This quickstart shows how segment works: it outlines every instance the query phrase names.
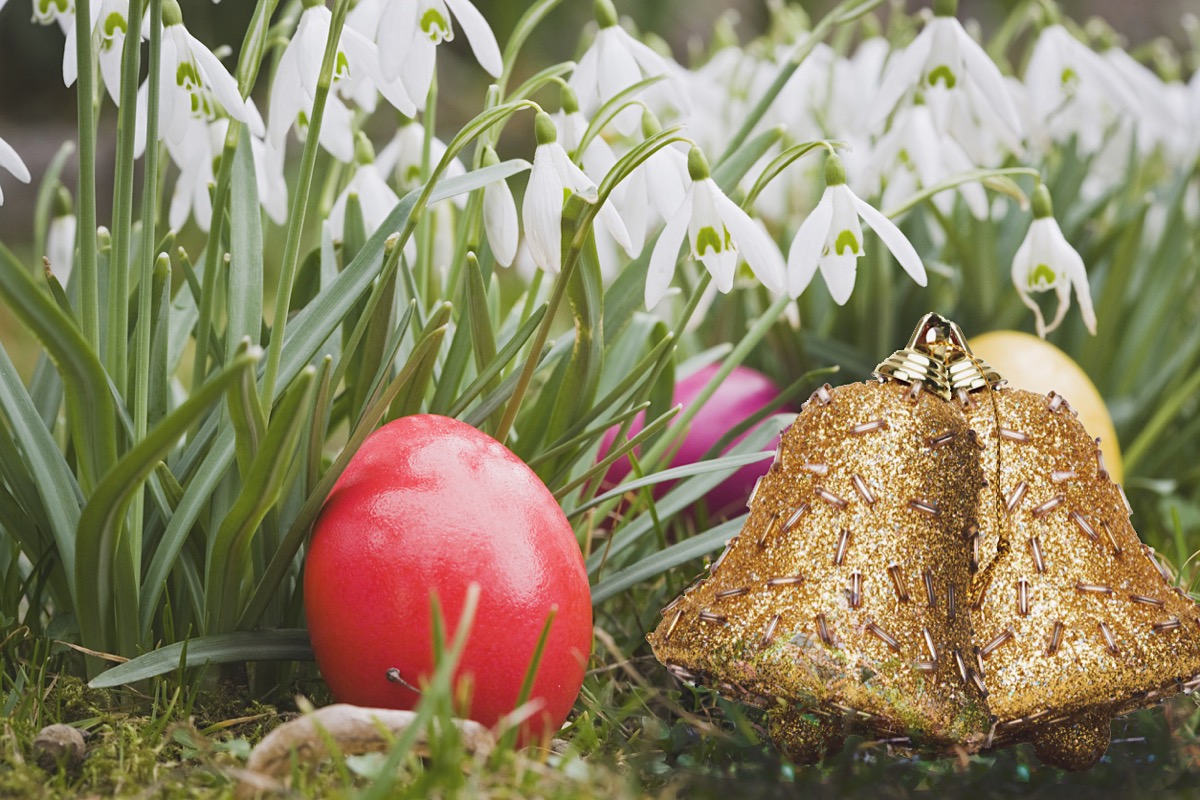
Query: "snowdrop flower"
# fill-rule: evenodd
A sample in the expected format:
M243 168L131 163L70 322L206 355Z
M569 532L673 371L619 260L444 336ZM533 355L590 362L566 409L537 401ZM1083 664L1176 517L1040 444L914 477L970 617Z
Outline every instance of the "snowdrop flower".
M772 292L781 292L784 286L784 264L778 249L765 231L723 193L711 177L707 161L699 148L693 147L686 158L690 181L680 206L672 213L651 255L645 290L645 301L649 309L653 309L666 293L674 274L680 245L686 236L691 258L700 261L712 276L718 290L728 293L732 288L739 256L744 258L760 281Z
M421 186L422 162L425 132L424 126L417 122L409 122L398 128L391 141L380 150L375 161L375 169L386 179L394 175L401 191L408 191ZM431 137L429 161L431 169L439 163L448 148L438 137ZM465 167L459 159L454 158L441 177L452 178L465 174ZM460 206L465 203L465 196L459 195L451 200Z
M499 180L484 186L482 214L485 233L496 262L503 267L510 267L516 256L520 238L517 210L514 198L506 180ZM484 150L482 165L487 168L500 162L494 149L489 145Z
M175 183L168 213L168 222L173 229L180 230L190 216L194 218L198 227L205 231L210 229L212 212L210 188L215 181L214 161L222 152L229 122L227 118L220 118L196 130L181 143L165 140L167 152L180 171ZM249 136L260 203L270 218L278 224L286 223L288 191L283 171L283 152L254 136Z
M486 20L469 0L362 0L348 21L379 44L383 74L388 79L399 79L419 109L423 111L433 77L437 44L454 39L452 16L461 26L480 65L494 77L499 77L503 68L502 56L494 35Z
M359 132L357 136L355 155L356 166L355 173L335 202L329 214L329 224L336 240L344 240L345 214L347 202L351 194L356 195L361 209L365 229L368 234L375 232L401 199L387 184L377 170L373 168L374 154L372 146L363 133Z
M98 59L102 81L114 103L119 105L121 66L124 43L129 26L128 0L94 0L90 6L93 50ZM63 76L65 85L72 86L77 78L76 46L77 26L72 22L66 32L63 62Z
M327 100L319 137L320 144L334 157L348 163L355 159L355 146L351 111L342 100L352 100L369 113L374 110L378 90L400 113L414 115L417 108L400 82L384 80L380 70L378 51L374 43L357 30L345 25L342 30L332 78L334 84ZM272 86L268 122L268 139L274 147L283 148L289 128L295 125L301 138L306 136L310 113L314 104L324 52L332 17L322 0L304 0L305 7L293 36L281 57Z
M580 111L576 94L569 86L564 86L561 93L561 111L550 117L561 134L561 147L580 164L584 172L594 183L599 184L617 162L617 157L610 144L601 136L594 136L579 153L589 122ZM598 220L630 258L635 258L640 252L645 240L645 220L625 216L618 211L618 206L624 198L627 183L616 187L606 200L598 215ZM640 231L636 236L630 236L630 225ZM601 258L603 264L611 264L614 259Z
M63 287L67 286L73 269L77 220L72 210L70 195L64 187L59 186L55 196L54 215L48 227L45 257L53 273Z
M551 117L544 112L538 112L535 122L535 131L537 144L528 184L523 202L523 214L528 248L535 263L544 270L557 274L561 268L561 221L565 195L570 192L576 194L590 204L598 200L598 187L584 172L571 161L563 147L557 140L557 130ZM598 215L617 241L628 251L631 247L627 231L615 211L606 214L603 207Z
M177 145L182 143L190 131L195 131L197 122L209 123L226 114L246 124L253 135L264 136L263 122L256 109L241 96L236 81L207 47L189 33L183 25L182 14L177 0L166 0L163 4L163 31L161 61L160 129L163 137Z
M938 113L938 121L944 131L951 127L950 115L959 115L959 124L966 122L979 128L1002 127L1011 143L1018 145L1021 132L1020 119L999 70L986 53L965 30L955 16L958 0L936 0L934 17L910 45L886 65L884 81L874 101L875 111L870 125L877 130L903 97L912 90L923 92L926 100ZM962 138L969 138L970 132L960 130L955 133Z
M1063 141L1076 136L1081 152L1091 154L1100 150L1114 125L1124 125L1138 115L1140 100L1113 65L1073 36L1062 25L1051 25L1040 33L1026 68L1025 79L1032 113L1041 123L1044 135L1052 141Z
M75 23L75 0L32 0L33 22L46 26L57 23L64 34L68 33Z
M591 45L581 58L569 81L570 86L577 93L580 105L587 115L594 114L601 105L626 88L648 77L665 76L676 85L664 91L661 83L654 87L658 89L657 95L665 99L685 114L691 112L684 87L673 78L675 71L668 61L620 27L612 0L595 0L593 8L600 29ZM640 120L637 109L632 107L619 112L612 122L619 132L629 135L637 130Z
M631 173L613 193L616 208L627 228L632 245L638 253L644 245L653 211L664 220L669 219L683 201L690 178L688 174L686 154L672 145L659 149ZM643 137L648 138L658 133L662 128L653 113L646 109L643 113L642 124Z
M931 111L927 105L920 103L899 110L892 125L870 152L870 163L866 170L873 186L884 185L881 206L886 207L896 205L921 188L928 187L973 169L972 161L955 139L938 132ZM981 184L973 182L959 185L958 189L972 215L979 219L987 218L988 200ZM934 197L934 201L944 213L949 211L950 192L944 192Z
M859 217L868 224L918 285L926 286L927 278L923 264L910 242L887 217L855 195L845 183L845 169L839 156L830 153L825 162L826 188L818 204L800 227L790 247L787 260L787 290L790 296L797 297L805 290L819 267L834 302L844 305L852 293L856 278L857 260L864 255L862 230Z
M18 154L4 139L0 138L0 165L18 180L24 183L29 183L31 179L28 169ZM0 205L3 205L3 192L0 188Z
M1049 192L1044 185L1038 185L1032 200L1034 219L1023 242L1015 254L1012 269L1012 277L1021 301L1035 313L1037 334L1042 337L1057 328L1065 316L1070 304L1070 294L1073 286L1084 323L1090 333L1094 335L1096 331L1096 321L1085 267L1077 251L1067 242L1054 218ZM1059 307L1049 325L1045 323L1040 307L1030 296L1030 292L1044 292L1052 289L1057 293Z
M194 218L199 228L205 231L210 230L212 211L210 186L215 183L214 159L222 145L224 126L217 121L193 129L192 134L177 142L168 137L165 141L167 152L180 171L175 183L168 212L168 221L171 228L180 231L190 216Z

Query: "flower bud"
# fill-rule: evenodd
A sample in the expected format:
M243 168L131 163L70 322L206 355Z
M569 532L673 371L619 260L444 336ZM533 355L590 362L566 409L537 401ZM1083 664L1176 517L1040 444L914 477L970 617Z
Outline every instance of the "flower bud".
M1034 191L1032 198L1032 210L1035 219L1040 219L1053 217L1053 208L1050 194L1045 184L1039 184Z
M693 181L701 181L709 178L711 174L710 168L708 162L701 149L697 146L692 146L689 151L687 163L689 175Z
M846 183L846 176L844 164L841 158L833 152L826 158L825 167L825 181L827 186L832 186L841 185Z
M546 145L557 141L557 130L551 117L545 111L539 111L535 118L535 135L537 145Z
M598 25L602 28L607 28L617 25L618 21L618 16L614 6L611 0L594 0L593 7L593 13Z

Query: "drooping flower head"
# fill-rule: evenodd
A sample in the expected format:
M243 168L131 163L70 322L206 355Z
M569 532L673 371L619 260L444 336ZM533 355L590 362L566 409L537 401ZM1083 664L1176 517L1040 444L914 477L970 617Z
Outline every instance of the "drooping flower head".
M726 293L732 290L739 257L744 258L758 279L772 292L781 292L784 285L784 268L781 254L765 230L751 219L748 214L726 196L711 177L708 162L700 148L692 146L687 161L690 183L686 189L682 203L669 219L651 255L645 290L646 307L653 309L666 293L674 274L680 246L686 236L691 259L701 262L711 275L718 290Z
M567 196L572 193L593 204L598 198L597 186L583 171L572 162L558 140L557 130L551 117L544 112L538 112L535 121L536 149L528 183L523 201L523 215L527 246L532 258L539 268L557 274L561 268L561 226L563 205Z
M417 107L400 83L383 79L376 45L360 32L346 25L342 29L332 76L332 90L328 95L319 137L322 148L346 164L354 160L355 148L352 113L344 101L350 99L367 112L374 111L378 92L403 114L414 115ZM287 131L294 125L299 135L305 138L315 100L322 62L333 16L320 0L304 0L304 9L292 38L280 59L272 86L268 122L268 137L273 147L283 148Z
M188 32L183 23L182 13L177 0L165 0L162 8L163 30L161 64L160 129L164 137L177 144L181 143L190 132L195 133L204 126L226 115L247 124L252 134L261 137L265 132L262 120L254 106L241 96L236 81L208 48Z
M454 38L453 19L461 26L480 65L494 77L499 77L503 68L502 56L494 35L485 18L469 0L363 0L347 20L379 45L383 74L388 80L400 80L419 110L423 110L433 77L437 46Z
M675 78L675 71L667 60L619 26L612 0L594 0L594 11L599 29L591 45L581 58L569 81L585 114L591 116L604 103L633 84L653 76L664 76L671 87L663 90L662 83L649 88L685 114L691 109L683 83ZM636 131L640 122L638 110L632 107L622 110L614 119L614 127L623 134L630 135Z
M329 215L329 221L335 240L342 240L344 235L346 206L350 196L355 194L360 207L366 233L370 234L377 230L401 199L374 167L374 150L366 136L360 131L356 137L354 174L334 203Z
M800 227L790 247L787 260L787 291L794 298L804 291L819 268L834 301L840 305L848 301L855 285L857 262L864 254L860 217L874 230L884 244L918 285L926 286L927 278L921 259L905 236L886 216L855 195L846 184L845 168L839 156L830 153L825 162L826 188L818 204Z
M1079 254L1066 240L1054 216L1049 192L1044 185L1039 185L1032 198L1034 219L1024 240L1015 254L1012 267L1012 278L1022 302L1035 313L1037 334L1042 337L1059 327L1070 305L1070 294L1073 286L1084 323L1091 335L1096 333L1096 321L1085 267ZM1053 290L1057 294L1058 306L1053 319L1046 325L1039 304L1029 295L1033 292L1045 292Z
M957 0L936 0L934 17L908 47L889 60L884 70L884 81L875 99L872 127L878 129L903 98L917 92L922 93L933 110L940 129L955 134L962 144L968 144L976 128L986 128L1002 138L1013 151L1019 150L1023 126L999 69L983 49L966 31L956 17Z

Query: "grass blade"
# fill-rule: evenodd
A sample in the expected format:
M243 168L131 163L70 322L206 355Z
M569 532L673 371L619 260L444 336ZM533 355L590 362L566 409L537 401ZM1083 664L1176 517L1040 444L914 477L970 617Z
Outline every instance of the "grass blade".
M688 538L655 553L619 571L597 583L592 590L592 601L594 605L682 564L718 549L740 530L746 519L743 515L702 533Z
M90 688L111 688L169 673L181 667L194 668L207 665L255 661L311 661L313 657L308 631L300 629L277 629L273 630L238 632L201 637L169 645L150 652L107 670L89 683Z

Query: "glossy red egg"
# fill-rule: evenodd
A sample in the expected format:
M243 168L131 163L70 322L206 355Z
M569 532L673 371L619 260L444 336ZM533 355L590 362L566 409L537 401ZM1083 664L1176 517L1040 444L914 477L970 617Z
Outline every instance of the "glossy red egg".
M317 664L338 701L373 707L412 708L420 697L413 689L434 670L429 596L435 593L442 608L447 639L454 634L470 583L481 585L478 610L455 679L470 686L469 718L490 726L513 710L548 614L557 610L531 692L542 708L521 733L533 740L558 729L566 718L581 687L592 638L592 614L588 578L574 533L556 500L534 473L499 441L460 421L435 415L417 415L394 420L369 436L332 489L315 525L305 567L304 597L308 624Z

